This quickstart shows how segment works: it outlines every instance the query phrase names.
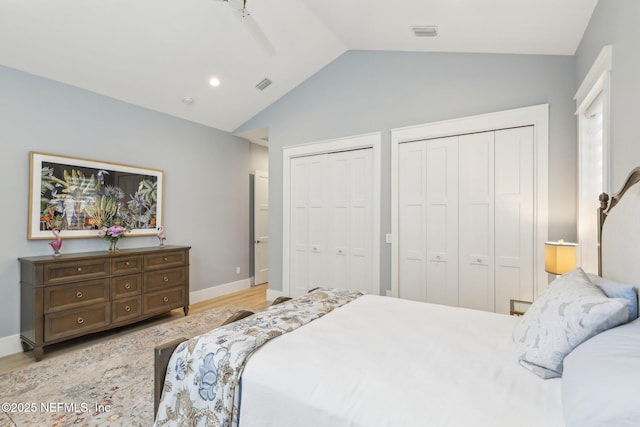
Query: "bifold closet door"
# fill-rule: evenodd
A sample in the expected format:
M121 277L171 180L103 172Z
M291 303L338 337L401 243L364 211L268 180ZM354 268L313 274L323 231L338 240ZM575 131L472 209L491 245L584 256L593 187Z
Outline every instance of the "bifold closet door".
M458 137L452 137L406 143L399 145L399 161L402 166L399 170L399 276L399 297L413 300L452 305L458 305Z
M459 285L459 306L489 311L494 311L494 152L494 131L459 136Z
M399 144L398 193L399 230L398 241L398 294L401 298L508 313L510 299L533 300L534 203L533 126Z
M373 216L372 202L373 198L373 181L372 158L373 150L363 149L329 154L327 159L328 177L327 205L329 210L327 229L329 244L327 250L327 273L331 286L346 289L354 289L373 292L373 243L372 238Z
M534 174L533 152L534 126L495 131L495 241L494 245L495 257L495 312L506 314L510 313L509 300L514 299L533 301L534 287Z
M296 158L291 160L290 264L291 296L299 296L316 287L335 287L373 292L373 189L373 163L372 148Z
M299 296L305 294L308 290L318 286L325 286L324 254L326 246L326 221L325 190L326 156L320 155L297 158L291 160L291 182L290 243L291 251L290 268L291 286L290 290L291 296Z

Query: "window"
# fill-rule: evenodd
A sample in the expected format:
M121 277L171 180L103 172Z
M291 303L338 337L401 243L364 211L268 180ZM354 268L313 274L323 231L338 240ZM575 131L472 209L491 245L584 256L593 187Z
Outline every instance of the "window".
M577 234L579 246L579 265L587 272L598 273L598 209L599 205L598 196L604 192L609 192L608 142L609 122L608 110L610 91L610 80L612 65L612 46L605 46L587 74L576 95L578 123L579 127L578 156L578 185Z

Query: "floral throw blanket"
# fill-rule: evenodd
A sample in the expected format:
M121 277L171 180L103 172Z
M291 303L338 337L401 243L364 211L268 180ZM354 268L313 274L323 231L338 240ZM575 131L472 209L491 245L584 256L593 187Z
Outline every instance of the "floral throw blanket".
M236 322L218 328L180 344L171 357L166 374L163 393L156 418L155 426L204 426L229 427L237 425L239 410L239 383L245 364L252 353L269 340L298 328L361 296L364 292L333 289L318 289L308 294L277 305Z

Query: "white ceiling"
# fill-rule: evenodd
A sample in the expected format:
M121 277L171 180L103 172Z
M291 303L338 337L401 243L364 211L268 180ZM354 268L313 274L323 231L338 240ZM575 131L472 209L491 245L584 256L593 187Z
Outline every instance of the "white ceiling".
M212 127L231 132L343 53L352 49L375 50L475 52L570 55L574 53L598 0L248 0L247 9L277 52L271 55L252 37L245 24L235 17L229 3L212 0L0 0L0 64ZM412 25L437 25L438 38L415 38L410 30ZM261 93L254 86L267 76L274 83ZM222 80L219 87L211 87L208 82L213 75ZM191 106L181 102L184 97L194 98Z

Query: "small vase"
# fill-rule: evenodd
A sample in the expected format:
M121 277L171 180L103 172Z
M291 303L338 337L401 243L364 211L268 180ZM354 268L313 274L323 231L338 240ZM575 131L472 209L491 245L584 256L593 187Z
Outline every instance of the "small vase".
M110 241L110 245L108 251L109 252L111 253L118 252L117 244L118 240L116 239Z

